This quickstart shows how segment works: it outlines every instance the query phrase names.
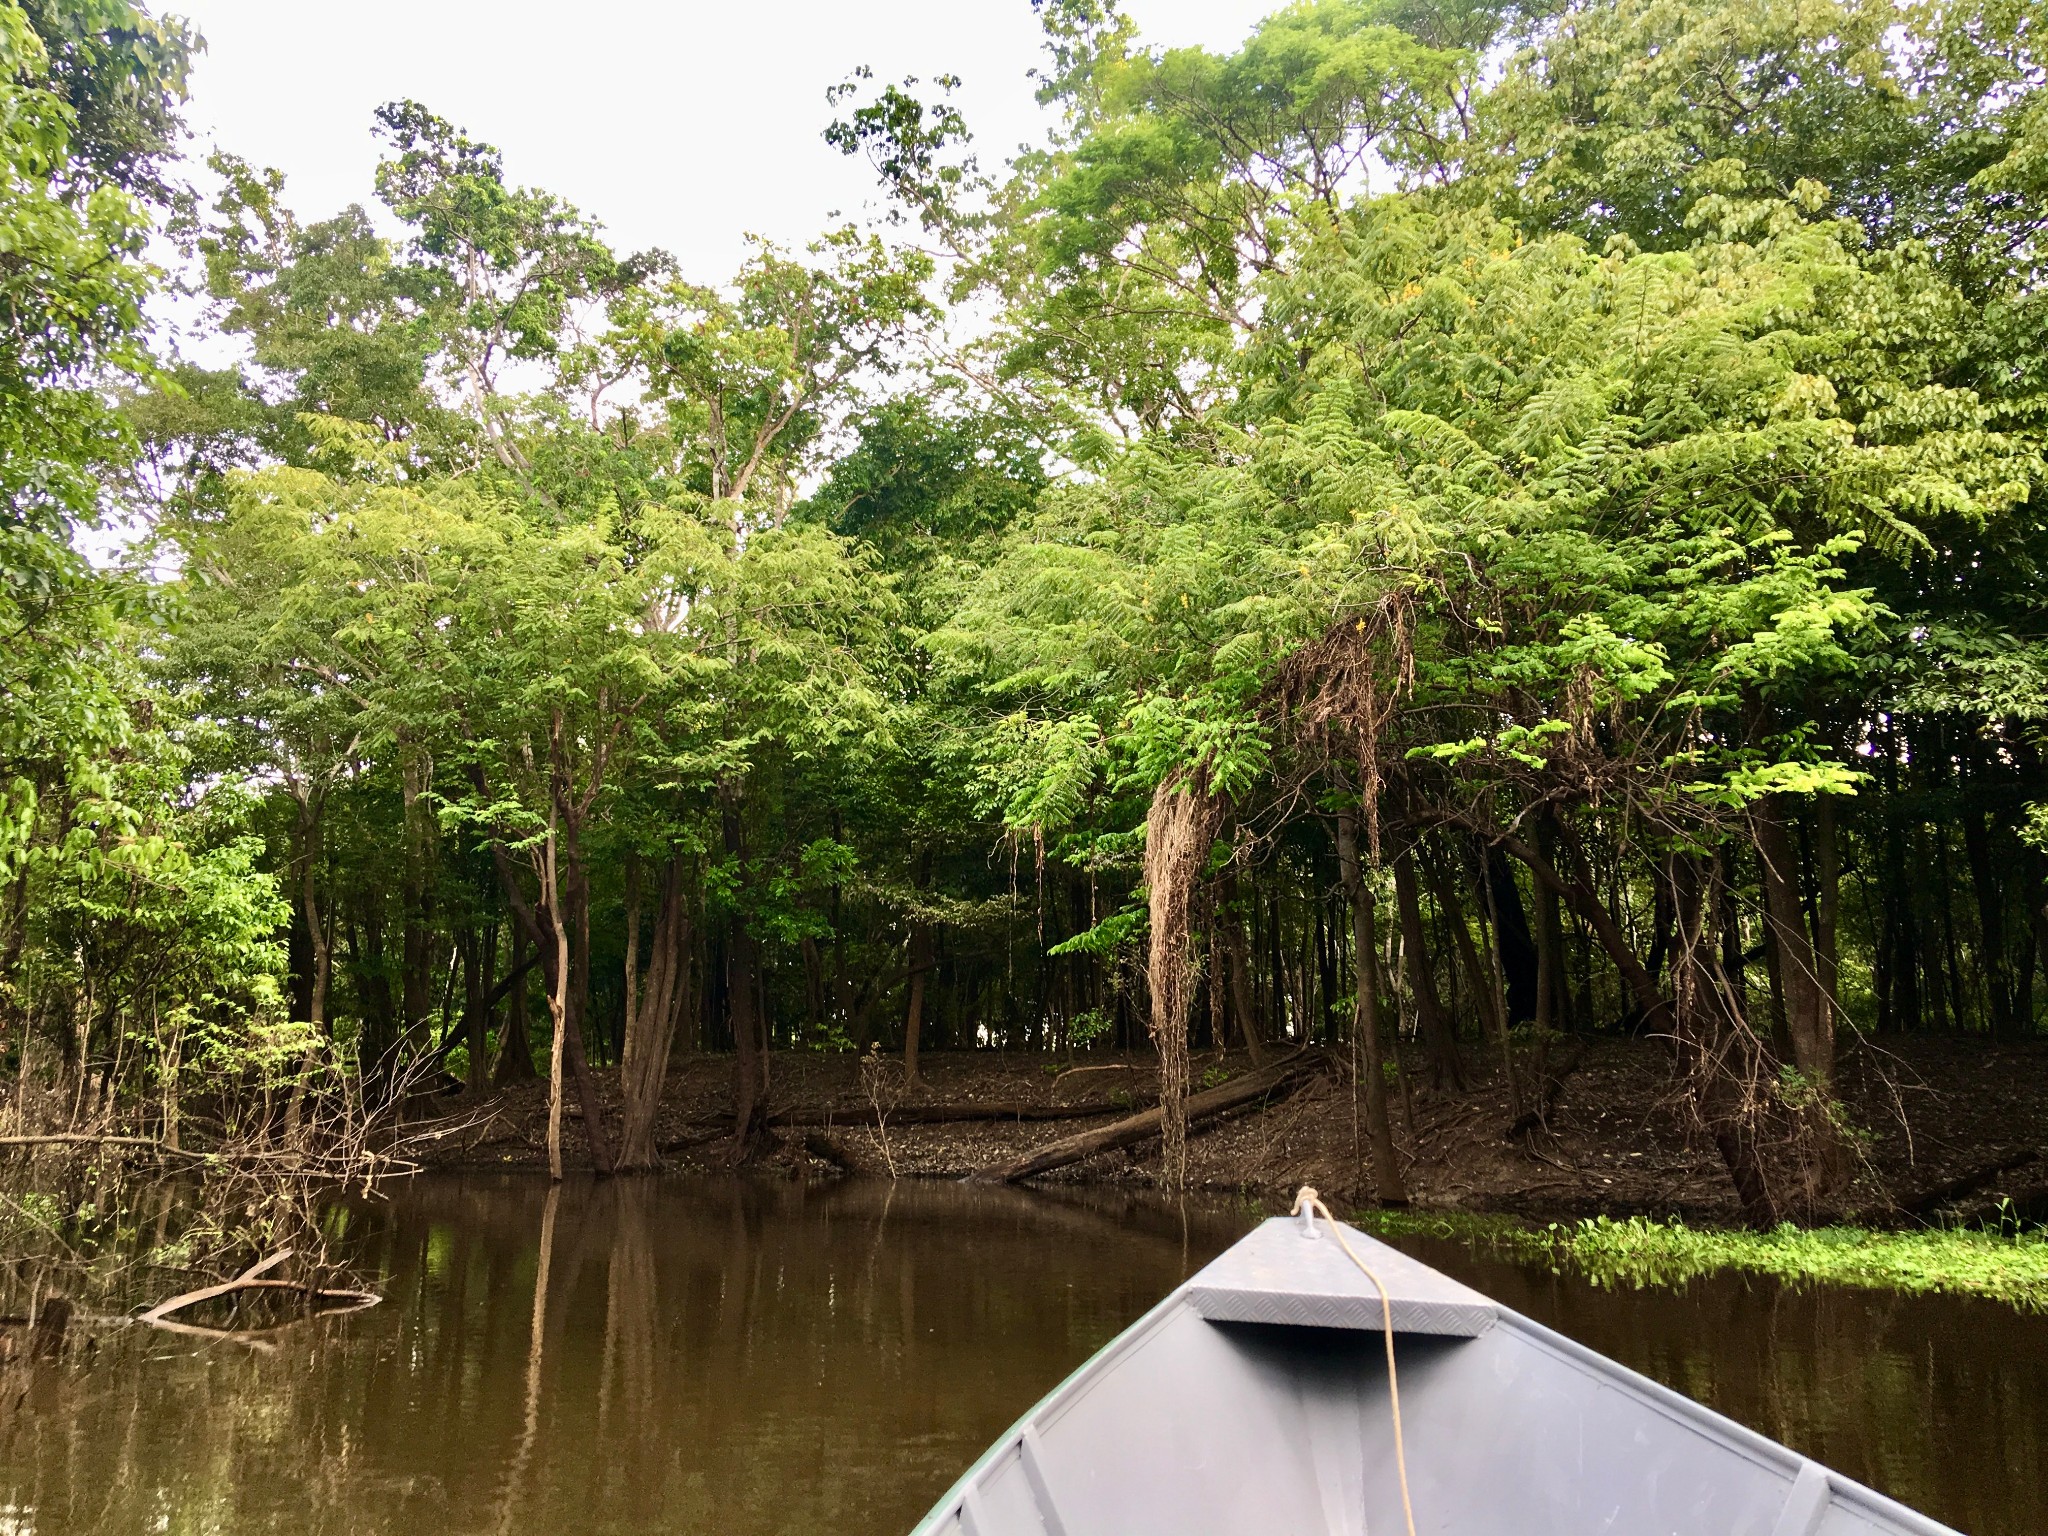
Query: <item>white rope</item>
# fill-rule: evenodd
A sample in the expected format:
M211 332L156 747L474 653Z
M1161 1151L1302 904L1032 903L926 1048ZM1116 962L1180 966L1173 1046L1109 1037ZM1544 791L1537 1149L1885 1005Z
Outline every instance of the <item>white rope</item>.
M1393 1320L1389 1292L1379 1277L1346 1240L1341 1227L1313 1187L1304 1186L1299 1190L1290 1214L1309 1213L1306 1218L1312 1232L1314 1213L1320 1213L1345 1255L1372 1283L1379 1295L1381 1303L1390 1405L1398 1479L1408 1536L1416 1536L1416 1527L1410 1495L1396 1367Z

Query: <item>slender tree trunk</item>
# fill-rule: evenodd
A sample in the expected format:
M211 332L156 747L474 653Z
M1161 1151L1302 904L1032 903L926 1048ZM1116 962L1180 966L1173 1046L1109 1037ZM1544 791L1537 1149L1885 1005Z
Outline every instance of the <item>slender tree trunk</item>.
M508 933L510 967L506 1024L501 1032L493 1080L499 1086L531 1081L537 1076L528 1028L527 989L523 956L527 943L523 930L514 923Z
M565 1046L569 1031L568 998L571 972L567 924L560 919L560 884L557 866L556 830L550 825L543 853L543 896L555 918L552 924L554 944L554 980L548 994L551 1025L547 1146L551 1182L558 1183L563 1179L561 1140Z
M457 939L464 996L462 1015L463 1038L468 1058L465 1085L466 1091L473 1097L480 1096L487 1077L487 983L484 972L486 946L479 930L469 929L460 933Z
M1503 975L1503 988L1509 1024L1532 1022L1540 1007L1538 974L1543 962L1519 887L1506 856L1497 846L1483 845L1480 850L1488 912L1495 933L1496 949Z
M930 922L921 915L913 915L911 923L907 955L908 981L904 1033L904 1064L906 1084L914 1088L921 1082L919 1056L929 975L934 965L934 943ZM931 881L932 851L927 848L918 853L914 874L914 888L921 897ZM1068 1017L1074 1012L1069 1000Z
M1234 866L1226 866L1219 881L1218 922L1222 934L1224 958L1228 980L1228 996L1236 1027L1244 1042L1254 1066L1264 1065L1268 1057L1264 1031L1255 1003L1242 912L1238 903L1238 885Z
M542 906L527 900L510 855L501 843L491 843L491 854L508 904L521 928L540 951L543 978L553 1019L555 998L560 997L566 1021L575 1022L568 1012L572 996L568 922L558 907L547 904L561 899L559 877L542 878ZM612 1158L601 1107L577 1030L572 1028L561 1043L563 1060L575 1078L594 1167L602 1174L612 1171ZM553 869L556 853L552 833L545 851L545 862Z
M1537 941L1540 965L1547 970L1549 992L1544 992L1545 983L1539 981L1539 997L1543 999L1543 1020L1550 1029L1562 1032L1575 1028L1569 984L1563 927L1560 918L1558 892L1539 878L1531 881L1537 912ZM1546 859L1554 862L1556 837L1554 816L1546 810L1537 825L1538 847Z
M1971 807L1964 809L1961 818L1964 845L1979 922L1978 969L1985 990L1988 1033L1995 1039L2009 1036L2013 1029L2012 993L2005 939L2004 885L1994 865L1991 843L1994 827L1982 813Z
M409 1048L417 1050L424 1042L425 1025L431 1011L434 946L430 920L433 831L426 798L432 782L431 762L422 752L401 745L400 783L403 825L403 856L401 886L402 1029Z
M1831 1092L1834 1066L1834 1031L1832 1010L1823 988L1823 969L1807 929L1797 881L1797 863L1780 809L1767 801L1752 813L1753 839L1758 852L1766 918L1775 941L1785 1002L1787 1028L1796 1065L1823 1094Z
M1568 880L1535 848L1510 835L1495 832L1494 838L1507 853L1525 863L1536 877L1551 885L1593 933L1617 968L1637 1014L1653 1029L1683 1043L1673 1003L1664 1001L1648 969L1629 946L1612 912L1598 900L1582 849L1566 827L1563 839L1574 873ZM1733 1086L1725 1073L1695 1078L1695 1102L1716 1143L1749 1220L1762 1223L1774 1219L1775 1206L1746 1116L1732 1113L1726 1096Z
M1763 1097L1753 1036L1729 1007L1733 995L1720 972L1708 929L1704 861L1694 854L1674 853L1667 861L1666 876L1672 919L1671 955L1673 1033L1691 1083L1695 1105L1730 1174L1747 1223L1763 1229L1777 1221L1777 1208L1753 1131Z
M301 834L300 883L300 907L311 953L311 977L306 992L306 1017L311 1035L299 1063L285 1116L286 1140L295 1140L302 1120L304 1101L323 1037L327 1034L326 1007L332 968L332 939L318 901L317 876L322 848L323 801L309 795L299 801Z
M1360 1050L1368 1135L1376 1193L1383 1204L1406 1204L1407 1196L1391 1131L1380 1030L1375 897L1364 880L1360 865L1356 814L1346 809L1338 814L1337 832L1340 873L1351 912L1356 975L1356 1005L1352 1029Z
M729 1156L736 1163L750 1160L765 1132L764 1118L766 1081L762 1027L757 1012L757 944L748 930L743 911L735 911L729 920L725 947L727 1004L735 1051L734 1105L736 1122ZM743 872L745 851L739 786L727 783L720 790L722 838L725 853Z
M1497 975L1479 954L1453 886L1435 864L1425 861L1424 867L1431 884L1433 895L1450 929L1456 953L1475 1001L1483 1034L1500 1054L1505 1084L1508 1090L1512 1117L1520 1117L1521 1095L1506 1030L1503 1001Z
M1404 958L1407 968L1420 1032L1431 1063L1435 1086L1463 1093L1468 1086L1454 1031L1440 1000L1429 959L1412 849L1403 848L1394 860L1393 871Z
M587 867L583 855L579 828L574 821L566 821L560 842L562 889L561 928L568 946L557 951L567 956L569 982L566 997L568 1027L564 1045L565 1056L577 1088L587 1142L596 1171L607 1174L613 1171L615 1162L606 1115L586 1052L584 1030L589 1008L591 971L590 898Z
M904 1031L904 1065L906 1082L913 1087L921 1083L919 1056L927 991L927 979L933 966L932 939L929 925L921 921L912 924L908 954L909 970Z

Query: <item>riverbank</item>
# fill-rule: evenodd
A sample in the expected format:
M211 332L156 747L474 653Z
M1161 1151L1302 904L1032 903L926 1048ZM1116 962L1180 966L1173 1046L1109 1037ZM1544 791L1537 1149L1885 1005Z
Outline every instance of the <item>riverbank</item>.
M1506 1214L1560 1221L1599 1217L1730 1223L1737 1211L1715 1151L1688 1124L1669 1055L1656 1041L1599 1038L1554 1049L1543 1124L1531 1124L1497 1074L1484 1071L1466 1094L1436 1093L1412 1070L1392 1104L1410 1199L1422 1210ZM918 1085L904 1085L894 1062L878 1074L847 1053L778 1052L770 1063L771 1163L792 1173L963 1178L1142 1110L1156 1091L1151 1056L1088 1055L1073 1066L991 1052L929 1053ZM1842 1065L1842 1097L1857 1133L1858 1174L1829 1217L1866 1225L1959 1225L2048 1219L2048 1043L2004 1045L1917 1038L1862 1045ZM1360 1148L1361 1110L1343 1057L1332 1056L1320 1070L1195 1128L1189 1140L1190 1178L1197 1187L1278 1199L1305 1182L1354 1207L1374 1203ZM450 1131L426 1150L432 1167L530 1168L544 1165L545 1088L529 1083L472 1105L454 1097L434 1103ZM667 1166L706 1171L725 1167L731 1112L728 1059L698 1056L673 1067L656 1136ZM1044 1176L1054 1182L1141 1184L1157 1179L1158 1142L1141 1139ZM1197 1088L1243 1079L1254 1066L1238 1053L1196 1059ZM564 1136L571 1165L588 1163L573 1107Z

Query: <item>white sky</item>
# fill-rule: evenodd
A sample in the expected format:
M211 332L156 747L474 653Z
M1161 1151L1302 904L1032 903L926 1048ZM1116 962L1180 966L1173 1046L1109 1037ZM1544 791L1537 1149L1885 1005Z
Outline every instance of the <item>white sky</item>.
M863 63L882 81L954 73L984 167L996 167L1022 140L1040 138L1045 121L1025 73L1043 60L1030 0L580 0L357 0L345 7L308 0L165 0L164 10L189 13L207 37L188 114L200 155L214 144L286 173L288 203L309 220L373 198L371 112L384 101L410 96L503 150L509 179L558 193L604 223L618 248L666 247L694 281L723 281L739 264L748 232L798 247L824 228L832 212L857 217L876 196L866 162L843 157L819 136L832 115L823 93ZM1229 49L1282 0L1125 0L1148 44Z

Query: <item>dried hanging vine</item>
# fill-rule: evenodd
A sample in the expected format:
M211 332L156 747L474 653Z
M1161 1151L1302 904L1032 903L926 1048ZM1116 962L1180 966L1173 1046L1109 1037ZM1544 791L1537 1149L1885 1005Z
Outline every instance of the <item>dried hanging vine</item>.
M1223 801L1211 793L1205 768L1170 775L1155 791L1148 814L1144 874L1149 891L1151 1032L1159 1055L1163 1153L1162 1182L1172 1190L1186 1187L1186 1155L1187 1101L1189 1084L1188 1015L1197 971L1191 948L1191 900L1222 822Z

